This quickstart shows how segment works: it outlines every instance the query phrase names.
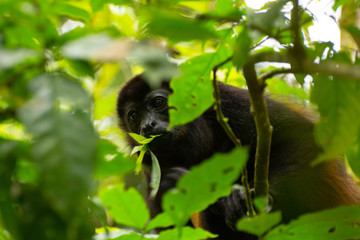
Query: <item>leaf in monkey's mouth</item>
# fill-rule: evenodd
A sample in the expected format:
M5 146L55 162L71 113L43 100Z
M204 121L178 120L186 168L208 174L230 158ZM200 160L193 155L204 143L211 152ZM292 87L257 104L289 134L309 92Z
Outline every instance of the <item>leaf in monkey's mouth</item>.
M149 152L152 160L152 167L150 183L151 190L150 195L151 198L155 198L159 188L161 176L161 171L160 166L158 160L155 155L151 152L149 145L155 138L162 136L162 134L158 135L153 135L148 138L145 137L135 133L129 133L130 136L136 141L140 144L143 144L140 146L135 146L133 149L131 154L133 154L140 151L139 155L136 161L136 167L135 172L137 175L140 171L142 167L142 163L146 152Z

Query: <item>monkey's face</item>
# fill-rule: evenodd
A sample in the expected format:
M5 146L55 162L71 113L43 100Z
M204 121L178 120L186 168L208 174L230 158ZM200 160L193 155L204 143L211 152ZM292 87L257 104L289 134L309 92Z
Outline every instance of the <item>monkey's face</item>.
M165 89L159 89L150 92L143 98L137 102L132 102L128 103L125 110L125 114L124 118L127 126L130 131L141 135L148 138L153 135L166 135L169 122L168 108L167 101L170 92Z
M117 111L120 122L120 126L123 131L127 133L136 133L146 137L153 135L161 135L153 140L149 145L150 149L157 157L162 167L170 167L183 166L188 168L200 161L204 156L208 157L208 150L212 149L214 140L212 128L207 127L207 120L203 116L185 125L176 126L168 130L169 122L169 115L168 98L172 91L169 87L168 82L164 82L160 88L153 91L140 74L126 84L119 93L117 103ZM128 135L126 138L131 147L140 145Z

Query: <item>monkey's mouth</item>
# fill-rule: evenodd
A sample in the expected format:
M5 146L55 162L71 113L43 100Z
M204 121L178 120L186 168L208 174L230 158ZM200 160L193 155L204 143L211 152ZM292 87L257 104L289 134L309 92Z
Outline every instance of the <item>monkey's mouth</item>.
M150 149L154 152L157 152L166 151L166 147L168 146L171 141L171 132L165 132L161 134L158 133L157 135L161 135L159 136L154 138L149 144Z

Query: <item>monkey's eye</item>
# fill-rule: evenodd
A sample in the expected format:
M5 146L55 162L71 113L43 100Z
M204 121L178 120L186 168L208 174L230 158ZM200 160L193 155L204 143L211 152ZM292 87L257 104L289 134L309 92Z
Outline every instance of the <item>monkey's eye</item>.
M138 116L138 112L134 110L130 110L128 114L128 117L129 121L135 121L136 120Z
M166 99L162 97L157 97L153 100L152 105L152 107L156 109L158 109L163 108L166 104Z

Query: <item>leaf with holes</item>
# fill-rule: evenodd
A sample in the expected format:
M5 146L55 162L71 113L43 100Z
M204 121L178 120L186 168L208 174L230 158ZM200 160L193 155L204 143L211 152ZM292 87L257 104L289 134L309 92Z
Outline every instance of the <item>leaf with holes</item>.
M305 240L315 240L324 239L328 240L351 239L359 239L360 233L360 228L359 224L360 220L360 206L346 206L315 213L304 215L298 219L291 222L287 225L282 225L276 228L265 236L263 240Z
M259 214L254 217L250 218L246 216L239 220L236 225L238 230L239 230L255 235L260 236L267 232L269 230L274 226L281 222L281 212L277 211L278 212L268 213L263 213Z
M190 59L180 65L180 75L172 79L170 83L174 93L169 96L168 103L170 107L169 114L170 120L169 129L174 126L188 123L198 117L211 106L214 102L212 82L210 77L212 69L214 66L227 58L229 53L223 48L221 48L215 53L205 54Z
M245 148L233 150L231 153L223 154L216 154L210 159L197 166L193 167L190 172L182 177L177 184L176 190L167 192L163 198L163 208L174 220L177 225L184 225L188 221L190 214L196 212L204 210L208 206L216 201L218 198L226 196L230 194L232 189L232 184L239 178L241 170L245 165L247 158L247 152Z
M217 235L208 232L201 228L196 229L188 227L183 227L185 228L179 229L177 228L164 231L162 231L159 235L159 236L158 240L175 240L173 239L182 240L198 240L211 238L215 238Z

